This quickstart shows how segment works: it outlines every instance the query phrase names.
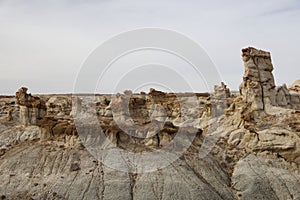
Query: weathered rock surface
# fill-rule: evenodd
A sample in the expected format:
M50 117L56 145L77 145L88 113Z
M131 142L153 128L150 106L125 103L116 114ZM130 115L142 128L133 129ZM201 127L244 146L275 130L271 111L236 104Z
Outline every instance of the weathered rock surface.
M27 94L27 88L20 88L15 97L5 96L0 97L0 198L7 199L143 199L300 199L300 116L299 81L288 88L284 85L276 87L272 73L273 69L270 53L250 47L242 50L245 72L239 93L231 92L223 82L220 86L215 86L214 94L202 93L197 94L185 93L166 93L152 89L148 93L134 94L128 89L123 94L109 95L36 95ZM99 161L85 144L96 144L95 149L103 150L108 149L113 150L118 148L136 155L163 150L170 146L177 147L161 160L169 160L170 156L184 150L175 161L166 166L150 172L140 172L133 162L139 158L120 157L115 163L127 163L129 171L119 171ZM151 166L156 164L154 157L146 161ZM101 132L105 135L105 140L101 142ZM188 149L183 148L183 144L189 144Z
M40 99L40 98L32 96L31 94L27 94L27 88L23 87L16 92L16 96L17 102L20 106L20 121L22 125L36 125L38 120L44 116L46 111L45 102Z
M272 106L278 106L282 107L289 108L299 109L299 94L295 94L294 92L290 92L285 84L281 86L276 87L272 73L273 67L270 53L250 47L242 50L242 55L244 63L245 69L245 73L243 78L243 82L240 87L241 94L243 98L246 103L251 103L253 110L263 110L267 111ZM292 88L297 89L297 81Z
M233 181L233 186L237 191L237 195L245 199L271 199L269 200L278 199L300 199L300 180L299 167L298 169L282 159L278 158L273 155L265 156L260 156L250 155L238 161L236 165L235 170L232 177Z
M300 80L298 80L294 82L289 88L289 90L294 91L300 93Z

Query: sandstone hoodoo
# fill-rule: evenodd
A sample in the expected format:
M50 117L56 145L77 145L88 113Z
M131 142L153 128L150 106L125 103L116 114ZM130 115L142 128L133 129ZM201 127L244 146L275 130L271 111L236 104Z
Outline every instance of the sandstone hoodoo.
M245 72L242 83L240 87L241 94L243 99L246 103L251 103L253 110L263 110L267 112L271 109L272 106L278 106L282 107L289 108L299 109L299 94L289 91L285 84L281 86L276 87L275 85L274 78L272 73L273 67L270 53L250 47L242 50L242 55L244 63L245 68ZM296 82L295 86L290 88L297 89Z
M98 94L92 97L88 95L32 95L27 93L28 89L23 87L19 89L14 97L0 96L0 196L7 199L85 199L268 199L300 199L300 88L299 80L288 87L284 84L276 87L273 74L273 66L270 53L250 47L242 50L242 59L245 70L239 92L230 91L224 82L214 87L215 93L166 93L152 89L147 93L136 94L127 89L123 94L106 95ZM156 152L165 152L162 161L171 160L174 156L178 157L162 167L157 167ZM153 157L138 157L152 153ZM147 163L144 169L138 166L142 163ZM119 170L116 165L122 166L124 170ZM120 156L115 159L114 154Z
M35 125L37 124L37 120L42 118L45 114L46 109L45 102L40 99L39 97L35 97L30 94L27 94L28 89L24 87L21 87L16 93L16 97L18 105L19 103L20 109L20 118L21 124L26 125Z

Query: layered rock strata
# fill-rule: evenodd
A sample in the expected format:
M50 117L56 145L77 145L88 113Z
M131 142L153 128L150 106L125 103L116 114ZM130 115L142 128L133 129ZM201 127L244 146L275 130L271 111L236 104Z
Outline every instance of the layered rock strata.
M21 124L26 126L29 125L36 125L39 119L40 119L45 116L46 109L45 102L39 98L37 97L32 96L31 94L27 94L28 89L24 87L22 87L16 92L16 96L17 102L20 107L20 120Z
M270 110L272 106L278 106L286 108L299 109L299 94L293 92L288 89L285 84L281 86L276 87L272 73L273 67L270 53L250 47L242 50L242 56L244 63L245 68L245 72L243 77L243 81L240 87L241 96L246 103L251 103L251 109L258 111L266 111Z
M215 86L214 94L202 93L195 94L187 93L166 93L152 89L147 93L134 94L129 89L122 94L110 95L32 95L27 93L27 88L20 88L14 97L4 96L0 97L0 181L0 198L6 199L176 199L300 199L300 106L298 81L287 89L286 85L276 86L272 72L273 68L270 53L250 47L242 50L242 55L245 71L239 93L231 92L223 82L220 86ZM176 146L174 153L188 142L192 143L174 162L170 162L168 166L146 174L135 169L135 164L125 155L114 163L126 162L130 171L119 171L97 159L85 145L95 143L95 148L118 149L139 154L158 151L171 145ZM100 132L104 133L106 140L98 146ZM155 160L149 157L149 165L155 164ZM164 160L171 159L165 156ZM178 140L174 142L176 136Z

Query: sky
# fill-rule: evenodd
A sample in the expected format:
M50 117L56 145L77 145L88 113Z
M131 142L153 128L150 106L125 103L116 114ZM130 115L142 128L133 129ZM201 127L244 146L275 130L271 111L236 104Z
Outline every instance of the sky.
M289 85L300 78L300 36L300 0L263 0L241 1L235 0L219 1L213 0L209 1L193 0L188 1L170 0L127 0L85 0L43 0L0 0L0 94L14 94L17 89L22 86L28 87L31 93L70 93L74 91L77 77L83 65L93 51L103 43L114 36L127 31L148 27L154 27L176 31L190 38L203 48L217 68L223 81L233 90L237 90L242 80L244 69L241 57L241 49L246 47L251 46L271 52L276 86L285 83ZM157 66L150 66L154 74L146 72L143 67L121 80L125 76L116 77L113 73L106 75L106 82L96 88L98 92L107 93L125 89L147 89L139 82L129 82L139 76L148 73L148 78L155 77L168 78L176 84L172 85L172 90L182 91L180 77L192 80L184 70L177 74L172 74L172 65L181 65L175 58L170 58L169 63L171 70L158 70ZM149 51L126 58L115 66L115 72L119 71L117 67L129 68L133 61L153 58L157 54ZM199 86L196 90L203 91L207 89L202 87L201 80L194 79L193 84L199 82ZM189 67L182 64L181 68ZM169 60L167 55L163 60ZM216 80L216 85L221 80ZM156 58L164 56L160 54Z

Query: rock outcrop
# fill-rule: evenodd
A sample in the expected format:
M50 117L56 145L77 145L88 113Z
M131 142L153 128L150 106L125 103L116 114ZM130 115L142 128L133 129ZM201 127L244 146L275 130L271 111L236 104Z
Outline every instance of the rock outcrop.
M290 91L296 91L294 92L300 93L300 80L298 80L294 82L289 88Z
M59 116L70 115L71 109L71 100L68 98L61 96L53 96L55 97L51 97L46 103L47 111L47 115L50 116Z
M206 108L207 116L210 117L216 117L220 116L224 114L226 109L230 106L231 103L230 100L231 95L230 90L222 81L220 86L215 85L214 87L214 91L215 91L213 95L211 95L210 100L207 104Z
M272 72L273 68L270 53L250 47L242 50L245 72L239 92L231 92L224 83L214 87L215 93L166 93L152 89L147 93L135 94L127 89L123 94L109 95L35 95L27 94L27 88L20 88L14 97L4 96L0 98L0 198L6 199L178 199L300 199L300 119L299 80L287 89L286 85L276 86ZM161 161L170 161L166 166L145 172L138 167L139 156L144 154L162 152L168 152L160 161L151 156L142 161L148 164L145 168L152 167ZM123 171L102 161L103 156L116 165L124 163L127 170ZM170 151L165 151L168 147L172 147ZM113 154L106 154L108 149ZM177 159L171 160L177 154Z
M16 93L16 97L18 105L20 105L20 118L21 124L26 126L29 125L36 125L38 120L45 116L46 112L45 102L39 98L37 97L32 96L31 94L27 94L28 89L24 87L21 87Z
M227 131L230 131L229 141L231 145L235 145L248 151L263 151L265 150L278 153L281 156L290 161L295 162L300 164L299 159L299 153L300 147L298 129L299 123L299 102L294 99L299 99L299 95L289 91L285 85L278 87L275 86L274 80L272 72L273 68L271 61L270 53L252 48L243 49L243 59L245 66L245 72L240 89L240 96L236 97L233 102L227 110L227 120L223 123L228 124Z
M250 103L253 111L263 111L268 112L272 106L278 106L282 107L287 108L299 109L299 104L300 100L299 95L289 91L285 84L281 86L276 87L272 73L273 67L270 53L250 47L242 50L242 55L244 63L245 69L245 73L243 78L243 82L240 87L240 91L244 101L247 103Z
M8 108L6 119L4 119L8 122L13 120L13 116L12 115L13 110L11 107L9 110Z
M273 69L273 65L272 65L270 53L250 47L242 50L242 57L244 62L245 70L242 83L240 86L240 92L244 102L247 104L251 104L251 110L259 112L260 111L265 111L269 109L272 105L276 105L275 92L275 85L274 78L272 73Z

